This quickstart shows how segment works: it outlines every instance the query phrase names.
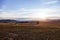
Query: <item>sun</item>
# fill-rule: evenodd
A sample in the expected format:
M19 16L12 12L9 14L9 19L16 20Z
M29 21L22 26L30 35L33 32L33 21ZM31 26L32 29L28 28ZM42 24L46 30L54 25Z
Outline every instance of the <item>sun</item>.
M47 13L42 13L38 12L40 13L36 13L31 16L34 18L46 19L47 17Z
M49 9L41 9L37 11L36 10L33 14L32 12L32 17L35 18L45 19L49 16L47 15L52 11Z

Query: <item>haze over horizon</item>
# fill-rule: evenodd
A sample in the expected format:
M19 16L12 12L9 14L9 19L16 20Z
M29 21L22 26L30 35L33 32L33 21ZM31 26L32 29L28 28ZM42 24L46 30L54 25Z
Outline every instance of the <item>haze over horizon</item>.
M60 0L0 0L0 17L3 18L39 18L43 19L52 17L53 19L54 17L57 18L57 16L60 20Z

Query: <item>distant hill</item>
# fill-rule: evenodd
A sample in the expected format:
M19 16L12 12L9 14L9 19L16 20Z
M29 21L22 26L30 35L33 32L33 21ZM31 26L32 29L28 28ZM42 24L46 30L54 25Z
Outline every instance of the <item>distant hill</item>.
M0 22L35 22L37 20L33 20L30 18L17 18L15 19L0 19Z
M45 27L59 27L60 29L60 20L58 19L54 19L56 20L48 20L44 22L42 21L41 23L41 20L39 25Z
M60 22L60 19L54 19L56 20L52 20L49 22Z
M31 18L17 18L14 20L21 21L35 21Z
M17 19L0 19L0 23L1 25L4 24L4 25L10 25L11 26L11 25L16 25L14 22L17 22L17 25L20 26L22 22L23 23L22 27L24 25L25 27L27 25L30 26L30 25L37 25L41 27L60 27L60 20L59 19L56 19L56 20L47 20L47 21L25 20L21 18L21 19L20 18L18 20ZM13 22L13 23L9 23L9 22ZM3 22L2 24L1 22ZM6 23L7 21L8 23ZM12 24L10 25L10 24ZM27 23L27 24L26 24Z
M0 22L20 22L31 21L37 21L30 18L20 18L8 19L0 18Z
M0 18L0 20L12 20L23 21L33 21L33 19L31 18Z
M4 19L0 20L0 22L18 22L15 20L5 19L3 20Z

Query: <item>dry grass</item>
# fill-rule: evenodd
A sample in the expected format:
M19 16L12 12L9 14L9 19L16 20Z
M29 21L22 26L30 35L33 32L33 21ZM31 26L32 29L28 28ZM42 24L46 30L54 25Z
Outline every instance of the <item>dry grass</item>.
M41 23L41 24L34 24L32 25L32 24L26 23L26 24L21 24L21 23L0 23L0 40L10 40L12 38L13 40L60 40L60 28L59 28L60 26L57 26L58 24L55 25L55 24L50 24L50 23L48 24L48 23L45 24L45 23ZM51 25L53 25L53 27ZM48 25L48 26L47 25ZM46 27L47 26L47 27ZM54 27L55 26L55 27Z

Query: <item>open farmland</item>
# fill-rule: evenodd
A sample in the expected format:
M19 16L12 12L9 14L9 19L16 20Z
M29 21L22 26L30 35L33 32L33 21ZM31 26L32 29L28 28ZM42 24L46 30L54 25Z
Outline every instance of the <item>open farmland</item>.
M41 24L38 24L34 23L36 24L26 23L27 24L23 23L19 23L13 22L15 23L11 22L9 23L0 23L0 40L60 40L60 27L59 29L60 25L58 28L58 26L54 27L51 27L50 24L47 28L45 25L41 26Z

